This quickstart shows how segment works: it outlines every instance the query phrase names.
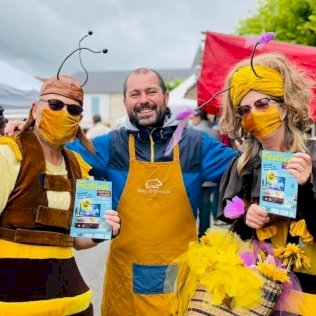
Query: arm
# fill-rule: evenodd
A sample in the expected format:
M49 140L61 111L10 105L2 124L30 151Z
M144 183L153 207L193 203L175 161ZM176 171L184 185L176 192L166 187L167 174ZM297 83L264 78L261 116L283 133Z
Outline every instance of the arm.
M219 183L222 176L230 164L232 159L237 155L237 152L231 148L224 145L220 142L209 136L205 134L203 135L202 158L202 177L203 182L208 181Z
M108 134L97 137L93 140L93 144L96 152L96 154L93 154L86 149L81 143L78 139L72 142L67 143L66 146L69 149L80 154L84 161L89 164L92 168L89 173L97 179L101 179L106 177L106 172L108 164L110 151L110 132Z

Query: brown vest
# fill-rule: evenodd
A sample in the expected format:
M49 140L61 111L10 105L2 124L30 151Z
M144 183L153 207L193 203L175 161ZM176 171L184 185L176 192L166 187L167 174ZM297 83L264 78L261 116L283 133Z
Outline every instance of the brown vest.
M14 188L0 217L0 238L16 242L44 245L73 246L73 238L69 236L69 232L72 218L74 204L75 180L82 178L80 167L74 154L70 151L66 149L62 150L68 174L67 179L62 176L45 174L46 168L44 156L39 141L33 132L24 132L14 139L19 146L23 156L18 177ZM71 195L71 204L69 210L63 210L48 207L46 191L69 191Z

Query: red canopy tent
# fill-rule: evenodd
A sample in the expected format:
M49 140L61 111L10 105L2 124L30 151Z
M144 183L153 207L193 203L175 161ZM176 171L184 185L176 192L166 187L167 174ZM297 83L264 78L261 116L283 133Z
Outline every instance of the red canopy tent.
M207 32L200 76L198 83L198 104L200 105L211 97L215 93L223 89L226 76L232 67L242 59L251 57L252 47L245 48L245 37L217 33L211 32ZM307 46L288 44L279 42L271 41L260 49L256 51L256 55L268 52L279 52L285 55L299 66L308 71L308 73L315 81L316 75L316 48ZM206 111L211 114L219 114L221 94L216 99L205 107ZM316 123L316 97L314 97L311 106L313 119ZM316 96L316 88L314 91Z

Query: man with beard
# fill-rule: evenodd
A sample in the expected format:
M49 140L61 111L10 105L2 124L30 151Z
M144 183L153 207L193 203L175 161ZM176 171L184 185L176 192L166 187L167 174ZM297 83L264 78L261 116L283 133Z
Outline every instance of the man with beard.
M166 316L171 314L170 294L173 290L173 284L165 283L167 267L173 260L187 250L190 241L197 240L195 217L198 204L201 185L204 181L219 182L222 175L231 159L235 156L235 152L202 132L190 129L185 129L181 140L169 155L164 154L178 124L167 105L169 96L162 78L159 73L151 69L142 68L131 71L124 84L124 104L128 113L128 117L119 129L93 139L96 156L88 152L79 141L68 144L69 148L80 153L84 160L92 166L91 175L112 181L113 193L113 208L118 211L122 222L120 233L112 242L107 264L102 305L102 315L110 316L135 315Z

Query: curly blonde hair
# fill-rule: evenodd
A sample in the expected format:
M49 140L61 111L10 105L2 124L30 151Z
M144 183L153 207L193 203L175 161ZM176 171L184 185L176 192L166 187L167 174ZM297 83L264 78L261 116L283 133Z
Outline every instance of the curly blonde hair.
M285 121L285 145L290 153L295 151L307 152L306 144L307 142L307 131L310 130L312 123L309 105L311 99L313 83L303 71L299 69L284 56L276 53L267 53L256 56L253 61L253 65L260 65L269 67L279 72L284 80L284 96L279 96L283 100L288 112ZM237 169L239 176L249 160L255 157L259 152L262 147L259 141L252 135L247 133L241 126L241 119L237 116L229 92L225 97L224 105L222 109L222 114L219 123L219 127L222 132L227 133L230 138L244 145L244 150L237 164ZM225 86L230 87L231 78L236 71L244 66L249 65L250 61L246 59L237 64L228 75Z

